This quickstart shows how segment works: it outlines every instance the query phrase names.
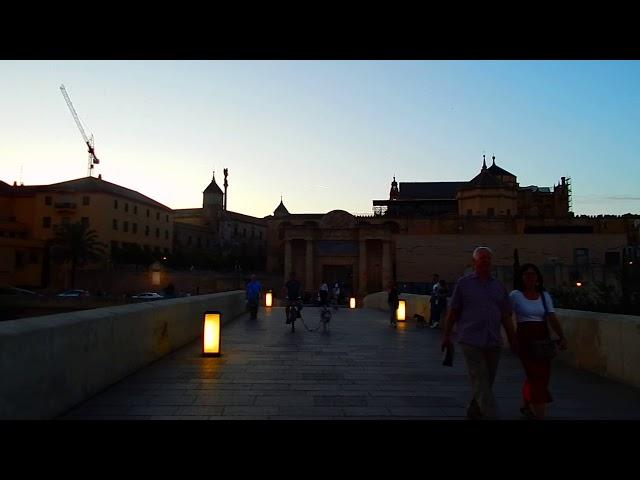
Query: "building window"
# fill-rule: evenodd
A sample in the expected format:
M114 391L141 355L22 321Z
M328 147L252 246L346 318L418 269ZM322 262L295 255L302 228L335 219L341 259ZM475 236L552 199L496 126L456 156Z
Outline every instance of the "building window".
M253 228L252 227L251 234L251 238L254 238L255 236L255 232Z
M237 236L238 234L238 228L237 224L235 225L234 226L234 236Z
M24 252L20 251L16 251L15 254L15 267L17 268L21 268L25 263L25 256Z
M127 212L128 212L128 207L129 207L128 203L125 203L124 206L124 211Z
M128 225L129 227L128 221L124 221L123 224L123 232L128 232Z
M574 248L574 264L578 266L587 266L589 263L589 250L586 248Z
M472 209L468 209L467 212L467 216L469 216L469 217L473 215L473 213Z
M495 215L495 209L493 208L488 208L487 211L487 216L490 217L494 217Z
M260 231L259 234L259 238L261 241L262 237L262 231Z
M146 217L149 218L150 214L150 210L148 209L146 209Z
M192 237L190 236L188 236L188 238L187 245L191 245L192 241Z
M170 216L166 215L166 223L170 222L169 221L169 217Z
M200 248L201 248L201 239L199 236L197 239L197 247Z
M210 246L210 241L207 237L206 242L206 247L209 248Z
M159 220L160 216L159 212L156 212L156 220Z
M165 230L165 239L169 239L169 234L168 230Z
M132 223L132 232L133 234L137 234L137 223Z
M156 228L156 238L159 238L160 236L160 229L158 228Z
M82 217L81 220L82 225L87 228L89 227L89 217Z
M90 197L88 196L83 196L82 201L82 205L84 205L85 206L90 205Z
M45 196L45 205L49 205L48 206L52 205L52 197L50 196Z
M134 204L133 209L134 214L137 214L137 209L138 211L137 205L135 205Z
M118 223L117 219L113 219L112 225L112 229L114 230L118 230Z
M149 225L145 226L145 236L149 236L149 226L147 226Z
M37 252L33 252L33 251L29 253L29 263L35 264L33 263L38 263L38 256Z
M246 238L246 228L243 228L243 238Z
M43 222L42 224L43 228L51 228L51 217L43 217Z
M605 265L608 266L620 266L621 260L620 252L605 252Z
M507 216L511 216L511 210L509 209L507 209L507 214L506 212Z
M114 200L114 209L118 209L118 200Z

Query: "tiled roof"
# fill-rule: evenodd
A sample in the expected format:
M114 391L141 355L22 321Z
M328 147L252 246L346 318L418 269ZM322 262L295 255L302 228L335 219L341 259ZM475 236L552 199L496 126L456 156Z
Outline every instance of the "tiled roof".
M467 182L401 182L399 185L399 199L403 200L408 199L455 199L457 190L465 185Z
M280 203L274 212L275 217L276 216L279 216L290 215L289 211L288 211L284 205L282 199Z
M115 195L168 211L172 211L172 209L138 192L98 178L92 177L85 177L68 181L45 185L18 186L9 188L9 194L19 196L29 196L43 192L65 192L92 193L90 192L105 193ZM1 191L7 191L3 187Z

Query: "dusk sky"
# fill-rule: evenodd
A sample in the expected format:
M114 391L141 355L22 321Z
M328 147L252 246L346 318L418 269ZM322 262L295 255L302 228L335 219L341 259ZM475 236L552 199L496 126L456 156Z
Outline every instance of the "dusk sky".
M515 174L520 185L554 186L562 176L571 177L575 214L640 214L640 163L637 156L640 151L640 61L0 61L0 180L10 183L21 180L27 185L54 183L87 176L87 150L58 87L64 83L88 135L94 133L96 153L101 162L95 169L105 180L136 190L172 208L201 208L203 193L215 168L218 185L223 186L222 168L229 168L229 210L260 217L271 214L282 197L290 213L324 213L337 208L354 213L372 213L372 199L387 199L393 175L399 182L468 181L479 172L484 151L489 161L493 153L499 166Z

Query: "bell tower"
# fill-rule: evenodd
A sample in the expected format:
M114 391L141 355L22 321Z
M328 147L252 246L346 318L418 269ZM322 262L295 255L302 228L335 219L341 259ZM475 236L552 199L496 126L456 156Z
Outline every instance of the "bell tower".
M389 199L392 200L397 200L399 196L398 183L396 182L395 175L391 184L390 194Z

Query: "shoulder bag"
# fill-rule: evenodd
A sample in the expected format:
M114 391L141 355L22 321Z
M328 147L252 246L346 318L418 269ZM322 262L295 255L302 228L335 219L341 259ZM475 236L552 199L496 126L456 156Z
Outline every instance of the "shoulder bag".
M547 338L543 340L535 340L531 342L531 353L534 358L539 359L551 359L557 356L556 341L551 339L549 331L548 322L547 318L549 314L545 297L545 291L540 292L540 293L544 309L544 321L547 332Z

